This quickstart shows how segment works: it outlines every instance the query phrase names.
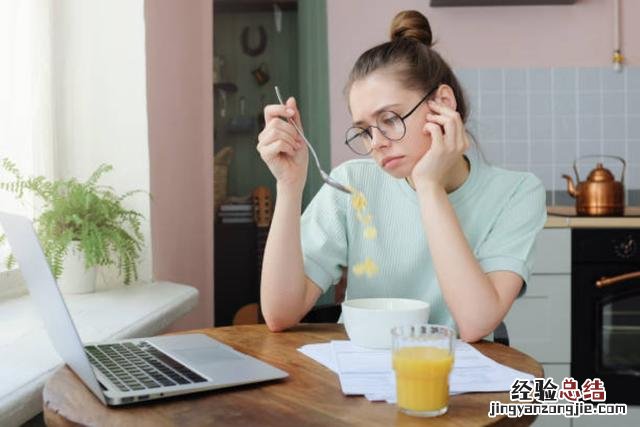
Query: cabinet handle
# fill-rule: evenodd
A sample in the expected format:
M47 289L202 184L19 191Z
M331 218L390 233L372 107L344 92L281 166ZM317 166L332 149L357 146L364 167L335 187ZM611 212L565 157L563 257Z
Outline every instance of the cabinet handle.
M636 278L640 278L640 271L628 273L612 277L602 277L596 281L596 287L601 288L618 283L624 281Z

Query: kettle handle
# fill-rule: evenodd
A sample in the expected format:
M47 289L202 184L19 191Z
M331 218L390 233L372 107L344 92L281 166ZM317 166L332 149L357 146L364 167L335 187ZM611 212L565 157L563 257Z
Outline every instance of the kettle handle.
M589 158L609 158L619 160L623 165L622 169L620 182L624 184L624 179L626 167L626 163L624 159L618 156L608 155L583 155L574 160L573 164L573 168L575 173L577 182L580 182L579 176L577 168L577 162L584 159Z

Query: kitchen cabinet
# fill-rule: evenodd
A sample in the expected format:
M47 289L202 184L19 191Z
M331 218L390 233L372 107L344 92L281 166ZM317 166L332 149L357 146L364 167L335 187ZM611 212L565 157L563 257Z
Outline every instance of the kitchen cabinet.
M570 275L552 274L534 274L528 285L527 294L515 302L505 322L508 328L511 346L516 348L530 355L541 363L570 364L570 356L571 335L570 326Z
M535 250L535 267L525 294L516 300L505 320L509 333L511 345L535 358L541 363L570 364L570 330L571 262L570 258L571 246L571 238L570 229L543 229L537 240Z
M567 228L547 228L542 230L536 242L534 269L525 294L515 301L505 320L508 329L511 346L532 356L542 364L545 372L545 377L550 377L558 384L566 377L570 376L571 320L571 230ZM571 419L560 416L539 416L535 422L535 426L571 426Z
M572 229L567 223L564 227L544 228L536 241L534 269L525 295L515 301L505 320L508 329L511 346L532 356L542 364L547 378L552 378L558 384L566 377L571 376L571 343L572 247ZM627 416L585 416L573 419L562 416L539 416L534 423L535 426L566 426L580 427L599 426L605 424L609 427L618 426L638 425L640 418L640 406L629 406ZM580 227L606 227L608 219L579 218L583 220L591 220L593 224L575 224ZM627 222L636 220L632 218L624 218ZM626 225L633 227L638 226L634 223ZM554 222L548 221L547 226Z

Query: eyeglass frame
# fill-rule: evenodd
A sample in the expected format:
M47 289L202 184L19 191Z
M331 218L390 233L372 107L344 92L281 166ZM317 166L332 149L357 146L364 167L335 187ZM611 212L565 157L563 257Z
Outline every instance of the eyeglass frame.
M440 87L439 83L427 93L409 112L402 116L390 110L384 110L376 115L376 125L371 125L365 128L354 126L349 127L345 133L345 139L344 143L348 146L351 151L358 155L365 156L369 155L373 150L373 144L367 153L363 154L358 152L349 144L349 140L346 136L351 129L360 129L369 136L370 139L373 140L373 134L371 130L372 128L376 128L381 134L384 137L388 140L394 142L400 141L406 134L406 129L407 129L405 121L420 105ZM402 135L398 138L394 139L387 136L380 128L377 120L379 116L387 111L394 114L401 119L403 127ZM357 135L360 137L361 133Z

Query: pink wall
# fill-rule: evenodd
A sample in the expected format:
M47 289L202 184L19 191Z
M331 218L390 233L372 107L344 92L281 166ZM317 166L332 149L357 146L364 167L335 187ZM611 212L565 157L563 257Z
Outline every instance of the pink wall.
M575 5L555 6L467 7L451 8L430 8L428 0L327 0L328 44L330 55L330 108L332 147L332 164L336 165L353 156L341 141L350 119L342 91L350 69L360 53L378 43L387 41L390 21L397 12L408 9L420 10L429 20L437 42L436 48L453 67L553 67L576 66L606 66L610 64L613 47L613 0L578 0ZM636 21L640 18L640 0L621 0L621 34L622 50L629 65L640 65L640 28Z
M197 328L213 325L213 128L212 65L212 0L191 0L187 2L168 0L152 0L145 3L147 50L147 90L150 168L152 247L154 279L188 284L198 288L200 295L199 304L192 312L173 326L173 330Z

